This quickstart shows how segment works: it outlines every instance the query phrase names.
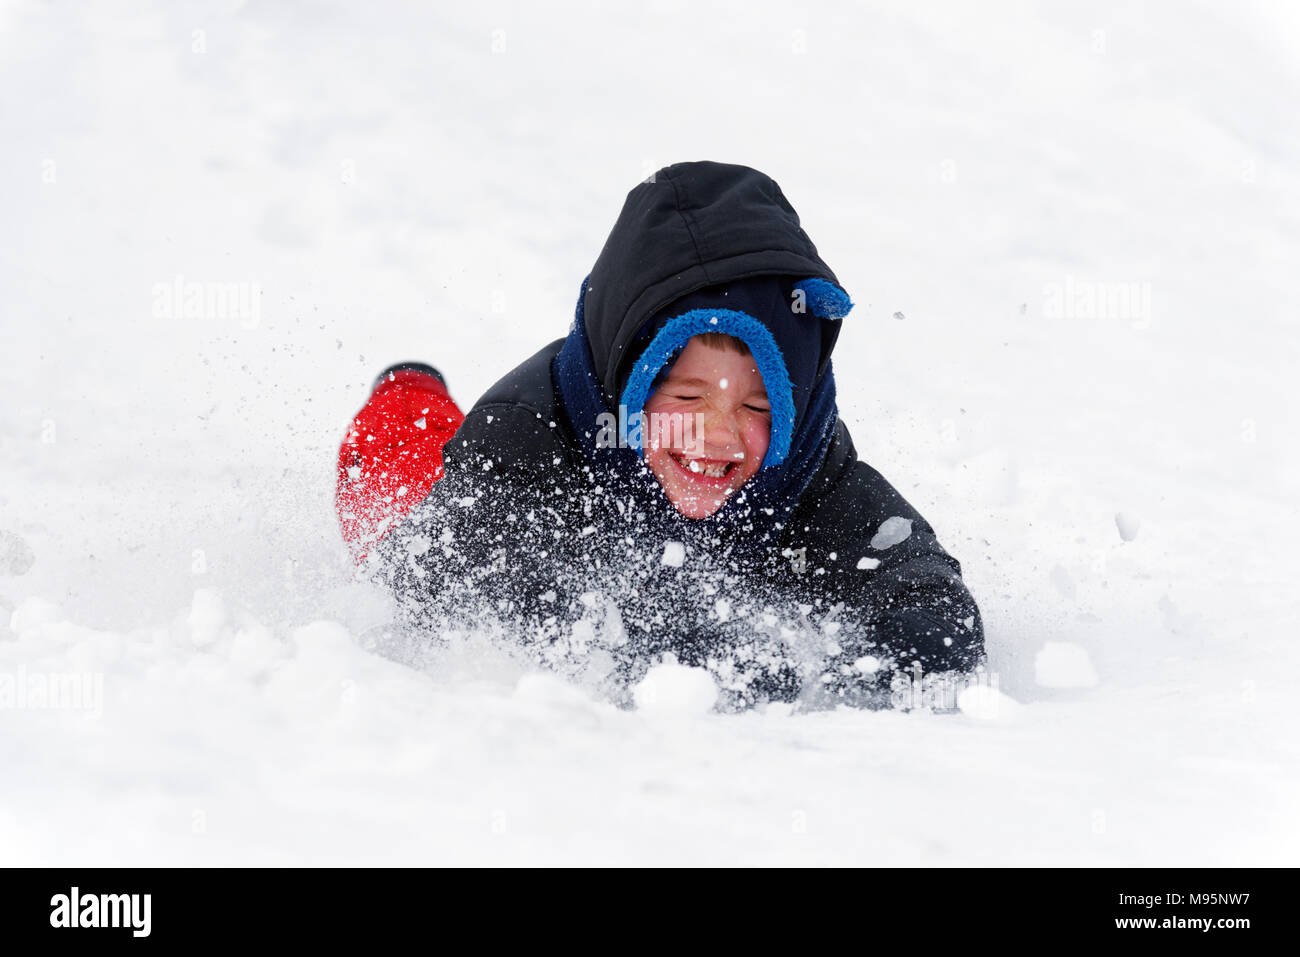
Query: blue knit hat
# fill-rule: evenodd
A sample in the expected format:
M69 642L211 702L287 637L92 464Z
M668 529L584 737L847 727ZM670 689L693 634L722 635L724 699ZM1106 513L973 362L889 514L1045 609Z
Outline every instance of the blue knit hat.
M712 332L734 336L748 345L764 383L772 410L771 439L763 467L781 464L790 451L792 440L801 428L813 389L825 368L838 331L838 320L852 308L848 295L833 284L821 279L799 280L792 276L762 275L695 290L652 315L629 349L637 358L625 368L621 403L627 410L627 421L636 422L658 379L693 336Z

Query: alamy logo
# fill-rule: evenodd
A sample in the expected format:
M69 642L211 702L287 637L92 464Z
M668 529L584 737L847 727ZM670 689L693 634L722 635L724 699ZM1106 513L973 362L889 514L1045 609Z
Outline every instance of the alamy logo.
M149 937L151 928L151 894L82 894L77 886L73 886L69 894L56 894L51 899L50 925L55 928L130 928L134 937Z
M0 671L0 710L77 710L87 712L95 718L103 716L103 673L73 673L30 671L21 663L15 672Z
M251 282L187 281L183 275L176 275L171 282L154 284L152 288L152 316L159 319L192 319L237 320L243 329L255 329L260 323L262 290L260 284Z
M1152 287L1150 282L1128 281L1089 281L1066 275L1063 282L1049 282L1044 287L1043 314L1048 319L1116 320L1130 321L1135 329L1143 329L1150 325L1152 318Z
M640 448L643 442L650 448L666 448L702 457L704 453L704 416L700 413L647 413L643 411L630 415L626 405L620 405L617 417L611 412L600 413L597 417L596 448Z
M973 687L989 688L994 692L985 711L989 717L994 717L1004 699L996 693L999 688L998 674L979 670L973 673L942 672L935 674L925 674L920 663L912 664L911 675L902 670L893 677L890 696L892 706L899 711L929 709L939 712L950 712L959 710L958 700L964 690Z

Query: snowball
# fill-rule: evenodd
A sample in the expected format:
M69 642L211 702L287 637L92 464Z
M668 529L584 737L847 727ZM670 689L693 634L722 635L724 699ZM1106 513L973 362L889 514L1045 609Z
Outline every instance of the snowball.
M996 688L986 684L974 684L963 689L957 696L956 706L963 714L978 720L990 721L1011 720L1020 709L1020 704Z
M856 566L860 570L871 570L876 568L881 564L879 559L865 556L860 558Z
M652 667L633 689L633 699L638 709L645 712L663 715L700 715L710 712L718 699L718 688L707 669L679 665L672 654L666 654L662 664Z
M874 656L868 655L854 661L853 666L857 671L863 674L872 674L879 670L880 664L879 659Z
M880 526L870 542L871 547L878 550L884 550L903 541L909 537L912 531L912 523L910 519L895 516L886 519Z
M22 601L11 614L10 627L15 635L21 635L30 630L38 629L43 626L61 621L62 615L57 605L45 599L34 596Z
M1073 643L1048 641L1035 657L1035 680L1042 687L1067 688L1093 687L1098 683L1098 676L1085 649Z
M1131 513L1120 512L1115 514L1115 519L1116 525L1122 539L1127 542L1134 540L1137 536L1140 525L1140 519Z
M665 543L664 551L661 560L661 564L671 567L681 567L684 561L685 555L684 545L680 542L670 541Z
M212 589L202 588L194 592L191 609L188 619L193 643L196 647L206 647L216 641L226 621L224 602L219 592Z

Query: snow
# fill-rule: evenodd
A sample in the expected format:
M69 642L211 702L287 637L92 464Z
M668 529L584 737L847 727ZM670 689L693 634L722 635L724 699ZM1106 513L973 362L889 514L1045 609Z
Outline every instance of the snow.
M985 684L975 684L961 690L957 697L957 708L966 716L978 721L995 722L1009 722L1019 718L1021 709L1019 704L998 689Z
M5 233L0 242L0 469L0 691L0 863L8 865L435 864L1287 865L1297 860L1297 494L1296 400L1300 180L1295 11L1278 4L919 5L692 7L692 40L681 42L679 3L656 3L630 17L615 5L470 5L373 9L326 0L307 18L286 7L152 3L120 11L19 1L0 11ZM649 686L677 710L621 709L470 631L425 649L389 648L387 596L353 579L332 511L336 448L378 370L412 358L435 363L465 403L569 326L576 294L630 187L665 163L702 157L745 163L772 173L856 303L836 347L838 402L859 450L933 525L982 606L996 685L965 688L956 713L763 710L728 716L703 711L704 682L661 664ZM74 706L17 705L23 691L88 688ZM772 117L798 117L797 136L772 136ZM1096 681L1040 685L1041 651L1052 674ZM807 148L827 128L835 149Z
M681 567L685 559L685 550L683 542L670 541L665 543L664 549L661 558L661 564L670 567Z
M26 574L31 568L35 560L35 556L29 544L19 535L12 532L0 530L0 575L13 576L20 576Z
M1050 688L1078 688L1095 686L1099 680L1086 649L1070 642L1047 641L1035 656L1035 680L1039 686Z

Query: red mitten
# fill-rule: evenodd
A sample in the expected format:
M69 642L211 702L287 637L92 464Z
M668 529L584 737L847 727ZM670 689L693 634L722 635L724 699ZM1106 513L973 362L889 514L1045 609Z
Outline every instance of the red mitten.
M375 544L426 496L443 471L442 449L464 420L464 415L449 395L441 379L430 367L395 366L381 376L372 394L355 418L339 451L336 505L343 537L358 564Z

